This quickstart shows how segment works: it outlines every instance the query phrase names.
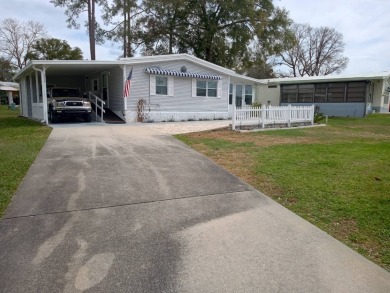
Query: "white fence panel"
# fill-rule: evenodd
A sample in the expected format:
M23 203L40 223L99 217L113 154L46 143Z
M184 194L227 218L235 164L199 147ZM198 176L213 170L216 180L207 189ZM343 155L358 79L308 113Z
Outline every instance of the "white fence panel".
M241 126L258 125L263 128L267 125L283 124L287 124L288 127L290 127L292 123L303 123L305 122L313 124L314 118L314 105L310 106L264 106L260 107L251 107L239 108L233 107L232 127L234 131L237 125Z

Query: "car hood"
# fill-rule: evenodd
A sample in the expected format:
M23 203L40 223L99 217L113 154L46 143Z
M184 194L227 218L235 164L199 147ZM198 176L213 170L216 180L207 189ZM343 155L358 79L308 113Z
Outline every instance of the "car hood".
M67 101L87 101L87 100L81 97L56 97L52 98L52 99L58 102Z

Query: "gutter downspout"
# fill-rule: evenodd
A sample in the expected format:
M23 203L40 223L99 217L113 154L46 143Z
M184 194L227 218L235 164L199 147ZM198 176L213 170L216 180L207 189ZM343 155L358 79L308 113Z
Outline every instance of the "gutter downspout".
M47 98L46 79L46 67L42 65L42 69L36 68L34 65L33 68L35 71L39 71L41 74L41 85L42 89L43 107L43 118L44 116L43 122L48 125L48 111Z

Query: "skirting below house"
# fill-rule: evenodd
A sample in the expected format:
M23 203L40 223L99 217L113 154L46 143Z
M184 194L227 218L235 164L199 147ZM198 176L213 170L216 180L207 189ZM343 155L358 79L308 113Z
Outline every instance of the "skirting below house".
M231 115L228 111L224 112L156 112L152 111L147 113L147 111L143 113L143 122L149 122L147 123L158 122L170 122L191 121L214 120L224 120L231 119ZM137 112L127 111L126 114L126 119L127 123L141 122L138 118Z
M388 109L384 107L372 107L371 109L371 113L375 113L373 112L380 113L385 113L389 112L389 109Z

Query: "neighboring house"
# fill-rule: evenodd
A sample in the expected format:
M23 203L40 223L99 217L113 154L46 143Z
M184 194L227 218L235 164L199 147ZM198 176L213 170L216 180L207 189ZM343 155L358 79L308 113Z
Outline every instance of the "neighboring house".
M262 103L268 102L273 105L310 105L314 104L319 106L321 112L330 116L339 116L362 117L369 113L376 112L380 113L389 112L390 72L383 72L378 74L341 76L343 75L281 78L262 80L268 84L261 86L259 95Z
M18 92L19 90L19 85L18 83L10 82L1 82L0 80L0 90L6 92L8 100L8 104L10 105L14 104L13 93Z
M249 105L258 98L260 86L264 82L237 74L233 71L216 65L187 54L175 54L169 55L123 58L116 61L60 60L33 60L14 77L20 84L21 114L26 117L42 120L48 123L47 106L47 88L54 86L61 87L76 87L86 94L91 92L105 101L105 108L109 109L126 122L131 123L137 121L137 104L141 99L145 101L143 112L145 119L156 121L215 119L228 119L233 105L241 106ZM132 69L132 76L130 92L128 97L123 97L124 85L127 77Z

